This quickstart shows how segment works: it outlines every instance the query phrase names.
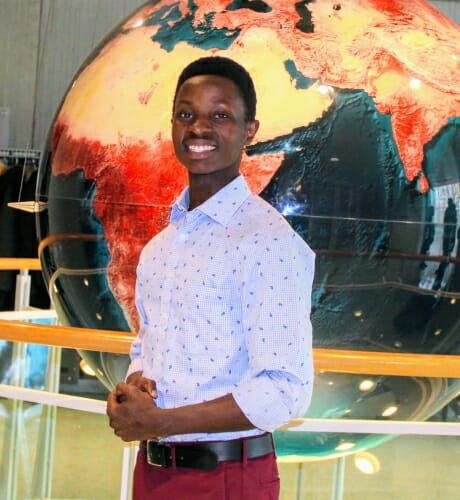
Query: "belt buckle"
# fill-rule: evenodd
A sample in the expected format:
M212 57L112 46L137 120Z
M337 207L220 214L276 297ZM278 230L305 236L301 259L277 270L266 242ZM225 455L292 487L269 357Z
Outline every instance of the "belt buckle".
M171 454L171 448L164 444L159 443L154 440L147 440L146 445L146 454L147 464L158 467L170 467L172 463Z

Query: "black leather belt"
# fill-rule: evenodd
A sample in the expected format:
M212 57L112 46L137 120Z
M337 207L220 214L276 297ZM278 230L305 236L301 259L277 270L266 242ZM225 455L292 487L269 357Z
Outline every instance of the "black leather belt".
M150 465L162 467L170 467L175 463L177 467L184 467L208 470L214 470L220 462L229 461L239 461L243 460L243 447L245 442L247 459L255 458L264 456L274 452L272 434L268 433L257 437L225 441L182 443L160 443L154 440L149 440L141 443L141 449L145 451L147 461Z

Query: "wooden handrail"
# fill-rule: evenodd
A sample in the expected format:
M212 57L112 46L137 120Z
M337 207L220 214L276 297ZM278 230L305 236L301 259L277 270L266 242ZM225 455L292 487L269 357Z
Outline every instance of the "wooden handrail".
M10 321L0 320L0 339L16 342L22 342L94 351L100 351L121 354L127 354L134 335L126 332L80 328L68 326L63 326L36 324L19 321Z
M41 268L40 260L37 258L0 258L0 270L40 270Z
M316 372L322 371L354 374L421 377L460 378L460 355L450 355L397 353L341 350L315 348L313 354ZM59 346L68 348L124 354L128 353L134 334L123 332L62 326L55 326L27 323L19 321L8 321L0 320L0 338L9 341Z

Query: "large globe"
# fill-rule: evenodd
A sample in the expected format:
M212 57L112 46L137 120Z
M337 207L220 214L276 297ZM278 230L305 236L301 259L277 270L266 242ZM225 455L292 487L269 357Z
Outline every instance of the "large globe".
M37 199L48 207L37 219L42 265L61 321L74 326L129 331L138 328L134 304L135 269L142 246L167 224L171 204L186 182L185 172L175 159L169 133L173 92L178 74L188 62L205 55L227 55L244 65L253 76L258 94L258 115L261 125L256 142L248 149L241 168L252 189L278 208L318 254L313 301L314 346L321 347L408 353L459 353L460 273L458 220L460 203L460 28L423 0L274 1L250 0L152 0L118 26L85 61L68 90L51 129L39 173ZM316 377L313 401L307 417L426 419L438 411L459 392L459 380L364 376L322 373ZM278 431L276 437L279 456L293 454L311 458L336 456L345 437L355 451L382 442L385 436L320 434ZM127 356L84 352L108 388L123 377L128 361Z

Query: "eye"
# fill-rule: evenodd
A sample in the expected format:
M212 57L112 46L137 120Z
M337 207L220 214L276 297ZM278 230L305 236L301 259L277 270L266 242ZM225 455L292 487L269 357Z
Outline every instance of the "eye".
M181 110L183 111L178 111L176 114L176 118L184 120L189 120L193 118L193 114L189 111Z
M215 113L214 116L216 119L221 120L229 119L230 117L228 113L220 111Z

